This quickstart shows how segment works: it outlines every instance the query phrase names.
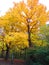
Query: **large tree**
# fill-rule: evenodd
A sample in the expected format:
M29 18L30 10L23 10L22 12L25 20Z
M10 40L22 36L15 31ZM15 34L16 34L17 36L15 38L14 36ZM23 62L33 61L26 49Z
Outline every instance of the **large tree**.
M5 33L8 34L10 32L22 32L28 35L28 42L30 48L32 46L31 37L31 33L37 34L36 33L38 32L39 28L40 25L44 25L48 19L48 15L46 9L46 7L38 2L38 0L26 0L26 2L22 1L18 3L14 3L14 7L9 10L6 14L6 15L1 18L0 27L3 27Z

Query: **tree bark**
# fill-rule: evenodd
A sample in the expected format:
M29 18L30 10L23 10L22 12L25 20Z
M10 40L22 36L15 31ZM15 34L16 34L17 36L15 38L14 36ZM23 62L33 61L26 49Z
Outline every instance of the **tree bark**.
M5 59L7 60L9 57L9 49L10 49L7 43L6 46L7 50L6 48L6 54Z
M30 28L29 24L27 25L28 29L28 39L29 47L32 47L31 36Z

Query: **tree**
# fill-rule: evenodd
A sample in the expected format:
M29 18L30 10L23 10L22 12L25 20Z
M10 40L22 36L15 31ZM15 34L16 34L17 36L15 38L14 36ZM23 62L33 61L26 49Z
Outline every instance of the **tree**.
M28 46L27 35L22 32L18 33L19 32L11 32L5 36L4 40L6 44L6 55L5 59L8 59L10 51L14 51L13 52L20 50L19 51L23 49L30 47ZM21 36L21 34L22 34L22 35Z
M44 39L48 46L49 44L49 24L48 24L46 25L45 25L41 27L40 26L40 31L39 35L42 35L43 41ZM45 44L45 43L44 42L44 44Z
M38 0L27 0L26 4L24 1L22 1L18 3L14 3L14 7L9 10L4 17L3 16L1 20L3 23L0 22L1 27L4 27L4 31L7 35L9 32L23 32L27 34L28 36L28 43L30 48L32 46L31 37L31 33L32 33L36 34L38 30L40 25L44 25L45 23L48 19L48 15L46 11L46 7L38 2Z

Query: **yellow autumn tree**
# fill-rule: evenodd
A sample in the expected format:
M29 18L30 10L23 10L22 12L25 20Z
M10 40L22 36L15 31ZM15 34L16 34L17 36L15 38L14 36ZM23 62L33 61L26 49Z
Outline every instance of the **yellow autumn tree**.
M9 9L10 10L6 13L7 14L1 17L0 18L0 29L2 29L1 33L0 31L1 35L0 33L0 40L1 38L3 42L4 41L6 44L6 49L7 47L6 52L6 59L7 59L10 47L11 45L11 47L14 46L18 46L18 48L22 48L27 46L28 48L28 44L30 48L33 44L34 43L30 40L32 40L31 37L31 33L35 35L37 32L38 34L39 27L45 24L49 19L49 12L46 11L46 7L42 4L39 3L38 0L26 0L26 2L24 1L22 1L18 3L14 3L14 7ZM23 45L24 43L24 47ZM19 44L21 45L18 45Z
M31 37L31 33L32 33L36 34L38 31L40 25L44 25L48 20L48 13L46 11L46 7L42 4L39 3L38 0L26 0L26 2L22 1L18 3L14 3L14 7L10 9L9 10L6 14L6 15L1 18L0 21L1 21L0 24L2 28L3 26L5 34L8 34L10 32L22 32L28 35L28 43L30 47L32 46ZM2 22L2 23L1 24L1 22Z

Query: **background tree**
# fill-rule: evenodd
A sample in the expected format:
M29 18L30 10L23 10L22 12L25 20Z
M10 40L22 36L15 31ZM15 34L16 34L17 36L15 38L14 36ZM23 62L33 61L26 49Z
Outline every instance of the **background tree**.
M30 47L28 46L27 35L22 32L18 33L19 32L14 33L16 32L12 32L8 34L7 34L4 39L4 40L6 44L6 59L8 59L10 51L16 52L14 51L18 50L19 50L19 51L23 49ZM21 36L21 34L22 34L22 35ZM8 39L8 40L7 41L7 39Z
M49 24L45 25L40 27L40 34L39 32L40 38L42 36L41 40L43 38L44 41L45 39L46 45L49 45ZM45 43L44 42L44 44L45 44Z

